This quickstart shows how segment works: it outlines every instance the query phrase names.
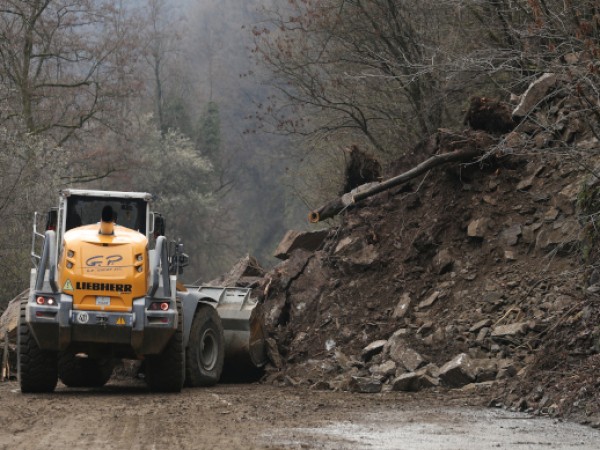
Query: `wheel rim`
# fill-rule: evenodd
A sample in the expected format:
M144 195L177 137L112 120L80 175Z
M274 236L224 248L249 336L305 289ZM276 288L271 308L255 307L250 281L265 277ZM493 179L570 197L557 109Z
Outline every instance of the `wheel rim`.
M200 362L202 367L206 370L211 370L215 367L217 360L218 350L218 346L216 338L214 333L212 329L208 329L203 332L200 342L199 355Z

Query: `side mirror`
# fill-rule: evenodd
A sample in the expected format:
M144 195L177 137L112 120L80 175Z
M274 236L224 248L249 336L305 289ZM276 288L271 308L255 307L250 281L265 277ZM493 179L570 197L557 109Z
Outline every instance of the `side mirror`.
M183 252L183 244L179 243L172 242L169 253L170 257L170 262L169 273L172 275L179 275L183 273L183 268L189 264L189 256Z
M164 217L155 213L154 228L154 237L163 236L165 235L166 223L166 221Z
M180 276L183 272L183 268L189 265L189 256L185 253L181 253L178 255L177 266L177 271Z

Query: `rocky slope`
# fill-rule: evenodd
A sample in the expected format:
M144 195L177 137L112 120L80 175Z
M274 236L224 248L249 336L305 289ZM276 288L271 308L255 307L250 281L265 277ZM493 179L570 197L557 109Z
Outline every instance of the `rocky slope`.
M572 97L556 95L549 102L536 102L536 109L510 133L496 135L483 131L452 132L444 129L395 164L389 175L400 173L433 154L473 145L483 146L485 157L471 164L439 167L408 184L374 197L341 215L318 251L292 250L288 259L259 280L257 290L270 343L271 364L265 380L272 383L309 385L313 388L374 392L385 390L462 389L487 396L492 404L541 414L562 415L600 426L600 276L594 269L597 232L593 218L599 204L600 181L593 174L597 141L583 126Z

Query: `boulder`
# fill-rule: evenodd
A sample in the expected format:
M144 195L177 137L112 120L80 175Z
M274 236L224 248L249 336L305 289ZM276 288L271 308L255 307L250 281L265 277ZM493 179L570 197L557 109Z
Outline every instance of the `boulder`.
M498 361L498 371L495 379L502 379L506 378L513 377L517 374L517 369L513 361L509 359L503 359Z
M517 244L520 237L522 233L522 229L520 224L515 224L504 230L500 234L500 238L508 245L513 246Z
M341 264L346 270L351 271L357 269L363 269L372 266L375 262L379 260L380 256L376 249L374 245L368 244L357 250L341 260Z
M440 384L440 380L425 373L423 373L420 378L419 382L420 386L420 389L425 389L439 386ZM416 372L420 374L420 371Z
M408 346L405 340L400 337L394 337L394 335L388 340L389 350L388 352L389 358L409 371L414 371L426 364L425 359L417 352Z
M484 238L487 233L488 229L489 220L486 218L480 218L470 222L467 229L467 233L469 237Z
M545 226L538 232L535 244L537 249L547 252L556 249L561 254L569 253L567 252L580 241L580 227L575 220L569 219L570 220L560 221L555 223L551 226Z
M418 308L421 309L426 308L432 306L439 297L440 295L440 291L435 291L425 299L419 303Z
M402 374L396 378L392 382L392 390L395 391L412 391L412 392L420 390L420 375L414 372L411 372Z
M535 243L536 239L536 232L542 227L542 223L536 223L528 226L524 226L522 230L522 235L521 239L523 243L528 244L530 244Z
M389 360L383 363L378 365L374 365L369 368L369 372L375 377L382 379L386 379L391 376L393 376L396 372L397 367L395 361Z
M320 380L310 386L310 389L315 390L324 391L333 390L334 388L331 383L325 380Z
M476 380L475 369L473 366L471 358L467 354L462 353L451 360L440 368L439 377L443 384L450 387L461 387Z
M392 317L395 318L401 318L405 317L409 310L410 305L412 301L409 293L404 293L401 298L393 312Z
M496 360L492 359L484 358L486 359L473 359L472 362L477 382L481 382L490 381L495 379L498 372L498 364Z
M328 234L328 230L310 231L301 231L289 230L284 236L273 255L275 257L282 260L288 259L292 251L298 249L302 249L311 252L318 250L320 248Z
M470 327L469 332L473 332L471 333L477 332L481 329L485 327L489 327L492 323L493 322L489 319L485 319L476 323L472 326Z
M482 345L489 334L490 332L490 328L488 327L484 327L479 330L479 331L477 336L475 340L476 344L481 345Z
M273 328L279 325L280 322L285 319L286 313L286 298L285 293L280 293L280 294L271 298L269 303L269 309L264 312L263 317L264 324L268 327Z
M433 261L433 266L435 271L439 274L443 274L452 270L454 263L454 259L448 249L442 249L434 256Z
M368 361L374 356L382 352L385 346L388 341L384 340L378 340L371 343L364 348L361 353L361 357L364 361Z
M533 185L534 180L536 175L532 175L522 180L517 184L516 189L520 191L522 191L530 189Z
M528 326L527 322L521 322L505 325L500 325L493 328L491 335L492 338L508 338L513 337L524 334L527 330Z
M544 215L544 221L547 222L553 222L557 219L559 214L559 210L555 207L552 207L546 211Z
M381 391L382 387L381 381L375 378L366 377L352 376L349 385L349 389L351 392L364 393L377 393Z
M279 352L278 347L276 341L272 338L268 338L265 340L266 346L267 356L273 365L277 368L283 368L283 361Z
M561 211L566 214L574 214L578 195L581 190L581 181L579 180L564 187L557 195L553 197L553 205L557 207Z
M424 368L417 371L401 374L392 381L392 391L400 391L415 392L427 388L439 386L439 379L431 375L426 368Z

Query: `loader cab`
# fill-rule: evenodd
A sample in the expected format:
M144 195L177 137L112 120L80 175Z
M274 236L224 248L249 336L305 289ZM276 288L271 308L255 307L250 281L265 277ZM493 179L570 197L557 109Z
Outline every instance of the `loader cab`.
M99 222L104 208L108 206L112 208L116 224L135 230L149 238L154 234L154 214L150 210L149 204L154 197L147 193L67 189L60 192L60 203L56 218L59 242L66 231L85 225L95 224Z
M68 231L83 226L81 236L88 236L84 239L96 241L89 233L91 225L99 225L103 209L109 207L115 213L111 216L117 224L135 232L127 231L129 242L142 242L137 238L145 237L149 263L154 261L159 240L164 241L165 221L160 214L151 211L151 204L155 198L150 194L142 192L129 192L65 189L60 192L59 206L49 211L44 222L38 221L42 216L35 212L33 227L31 254L33 265L32 272L35 279L31 282L40 290L46 276L37 276L41 261L45 260L38 273L43 274L47 268L51 269L52 293L57 291L55 276L59 260L63 255L65 235ZM41 232L43 225L46 233L50 232L52 244L49 255L44 256L45 233ZM169 253L169 244L160 245L164 248L165 264L173 265L173 257ZM176 259L176 273L180 273L180 268L186 264L185 256ZM98 233L102 227L98 226ZM177 252L174 257L180 256Z
M84 225L94 224L97 223L102 215L102 211L111 209L113 213L114 222L120 225L137 231L146 236L146 218L147 202L141 199L132 199L128 198L120 199L111 199L89 196L74 196L67 197L66 206L65 231Z

